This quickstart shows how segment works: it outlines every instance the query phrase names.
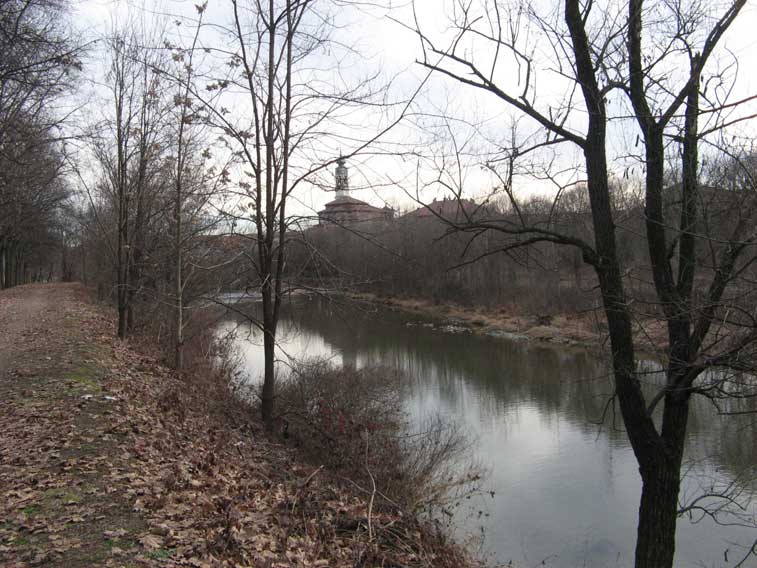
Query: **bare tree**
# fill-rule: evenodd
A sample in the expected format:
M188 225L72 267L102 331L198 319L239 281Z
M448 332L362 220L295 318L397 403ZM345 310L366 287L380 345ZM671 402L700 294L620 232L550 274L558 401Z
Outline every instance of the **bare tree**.
M123 339L134 326L134 299L140 288L141 269L144 258L146 224L154 218L155 209L163 206L160 196L166 190L165 161L165 122L167 105L161 94L156 58L160 58L160 53L145 46L146 39L135 25L127 24L107 40L109 60L106 89L112 106L105 106L106 112L91 138L93 152L102 170L101 178L94 188L86 188L92 200L92 193L99 193L113 215L114 235L107 240L112 256L118 317L117 335ZM111 236L106 219L100 217L99 222L104 237Z
M228 26L214 25L213 30L223 29L225 44L221 45L216 38L207 39L200 47L222 58L220 64L202 76L208 81L203 90L191 86L186 92L203 106L207 122L221 131L228 153L236 159L236 164L222 172L238 207L225 212L243 232L240 236L250 244L244 254L250 268L245 288L259 290L262 301L262 318L252 321L263 333L265 364L261 396L263 418L270 425L274 417L275 349L277 328L282 301L289 286L286 282L286 254L289 230L299 225L302 215L291 215L289 208L298 189L313 182L313 177L336 161L338 153L337 141L341 141L351 154L364 148L399 121L406 106L398 105L400 112L366 135L361 135L362 127L351 123L353 112L382 93L373 85L374 74L349 80L346 75L334 83L324 78L338 74L338 57L324 55L326 46L342 52L344 47L332 42L330 35L334 30L327 2L312 0L268 0L264 2L230 1L231 21ZM204 4L196 8L202 13Z
M105 83L93 85L97 96L103 96L102 113L86 132L87 147L99 169L88 171L77 168L79 182L87 196L89 208L79 213L83 246L81 264L91 267L100 290L110 289L118 311L118 336L123 338L146 325L169 346L170 358L177 369L183 368L184 331L187 326L186 308L197 295L197 288L207 284L207 279L191 277L208 272L200 261L209 248L206 237L221 217L210 213L208 205L215 196L219 180L229 174L218 170L219 160L212 160L213 142L208 135L203 107L192 94L197 88L194 69L205 51L196 47L202 24L201 18L186 48L180 33L177 37L164 29L160 19L151 27L141 22L142 12L131 12L104 42L108 65ZM195 289L187 293L191 280Z
M172 48L172 60L177 63L178 68L167 75L176 78L177 91L174 96L175 114L175 128L174 141L175 154L172 172L174 197L173 202L174 249L173 253L174 271L174 308L175 312L174 331L174 369L181 370L183 366L184 330L186 324L184 311L185 301L184 291L187 283L185 276L185 254L188 238L192 233L185 224L185 217L189 217L186 206L190 199L198 195L198 169L192 159L197 153L197 125L200 121L190 96L191 92L196 89L194 77L199 36L202 26L202 19L207 3L197 7L199 17L190 46L186 49ZM194 206L194 213L203 208Z
M429 69L493 96L514 111L527 117L543 134L539 143L517 149L517 158L530 150L569 143L580 150L593 221L593 241L520 219L520 224L493 219L449 223L456 229L474 232L489 228L518 238L499 249L503 251L545 242L574 247L597 276L609 332L615 391L629 439L640 467L642 486L636 553L636 567L669 567L673 565L682 458L690 398L696 394L754 395L748 384L728 384L728 372L713 380L714 368L755 369L754 351L757 329L754 319L744 312L743 298L727 294L754 259L753 198L743 201L745 207L728 238L721 242L697 231L702 221L696 205L702 190L699 179L698 145L725 124L711 121L706 132L699 132L700 118L736 104L706 96L700 86L705 69L723 81L713 56L723 36L745 5L744 0L723 3L717 16L704 3L647 5L641 0L631 0L625 14L614 4L566 0L562 9L548 15L537 14L535 6L494 1L454 3L453 38L441 45L424 32L420 22L415 27L424 52L419 63ZM612 206L611 181L615 156L608 156L608 131L617 123L629 127L624 115L629 104L643 147L645 236L657 305L650 309L658 311L667 328L667 342L662 348L666 367L666 383L650 400L645 397L637 367L633 298L629 298L623 278L625 267L619 253L617 215ZM680 215L672 226L664 198L666 158L680 156L681 181L676 189ZM564 87L564 95L540 98L534 88L540 71ZM551 56L550 65L539 60L530 38L538 38ZM695 252L703 245L713 253L704 264ZM652 412L662 404L661 424L656 424ZM517 91L506 77L508 72L517 74ZM616 116L608 110L608 101L621 110ZM705 294L694 293L706 283ZM715 321L727 322L714 330Z

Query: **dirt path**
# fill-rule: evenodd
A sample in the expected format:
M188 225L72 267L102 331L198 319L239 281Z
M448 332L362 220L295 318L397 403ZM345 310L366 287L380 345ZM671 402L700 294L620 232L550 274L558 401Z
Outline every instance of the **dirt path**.
M77 285L33 285L0 292L0 485L1 491L0 520L0 565L16 567L34 566L77 567L104 565L132 565L138 551L119 547L119 536L142 533L146 524L131 509L123 493L110 492L105 480L119 461L119 441L106 431L112 426L103 417L113 412L114 399L101 385L106 368L103 364L104 354L83 325L98 318L84 300L85 291ZM123 555L114 558L113 550L123 550Z
M60 289L40 286L38 287L29 287L28 292L22 288L6 291L0 294L0 380L4 379L8 373L12 362L23 348L25 335L32 327L39 331L44 330L47 324L48 314L55 310L55 304L49 291Z

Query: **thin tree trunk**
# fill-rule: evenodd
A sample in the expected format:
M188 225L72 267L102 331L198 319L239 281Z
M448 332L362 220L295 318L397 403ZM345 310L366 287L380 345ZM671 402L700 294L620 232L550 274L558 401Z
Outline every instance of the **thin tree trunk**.
M128 295L126 313L126 327L127 333L131 332L135 327L135 318L133 305L132 301L133 297L133 292L129 289Z
M175 317L175 349L174 366L176 370L181 370L183 366L183 288L182 268L183 266L182 243L182 198L180 184L177 188L177 197L175 209L176 219L176 225L175 280L175 294L176 298Z
M125 286L124 277L124 233L123 229L124 221L124 203L123 188L119 186L118 191L118 220L117 247L116 274L116 298L118 317L117 334L120 339L125 338L126 332L126 306L124 298L124 290Z
M274 366L275 352L275 332L264 331L264 381L261 395L262 407L262 417L266 425L270 428L272 425L274 409L274 392L275 370ZM265 329L269 329L269 325L264 325Z
M119 290L118 315L118 325L117 334L120 339L125 339L127 332L127 312L125 302L120 301L121 293Z
M12 275L11 286L17 286L20 282L20 262L21 254L20 254L18 242L15 242L13 249L13 270Z
M81 271L82 283L86 286L88 282L87 276L86 263L86 253L84 245L80 245L81 265Z
M22 285L26 283L26 263L24 260L21 250L19 249L17 256L17 270L16 285Z
M8 289L11 285L11 275L13 267L12 264L13 252L12 245L12 240L8 240L6 244L5 253L5 269L3 287Z
M0 289L5 289L5 272L6 268L5 257L6 248L5 241L5 238L0 239Z
M275 220L274 199L273 195L275 180L274 141L274 98L276 29L274 14L274 0L269 0L268 7L268 65L266 108L268 113L264 132L265 136L266 167L265 186L265 234L258 233L260 238L258 245L261 249L261 261L263 281L262 286L263 307L264 311L263 325L265 366L264 371L264 382L261 396L262 400L262 417L267 427L272 428L274 405L274 388L275 372L274 368L276 324L274 304L276 300L275 293L271 279L277 276L273 269L274 259L273 244L274 246Z
M3 288L9 288L10 286L11 275L12 267L12 242L8 241L6 245L5 256L5 263L4 284Z

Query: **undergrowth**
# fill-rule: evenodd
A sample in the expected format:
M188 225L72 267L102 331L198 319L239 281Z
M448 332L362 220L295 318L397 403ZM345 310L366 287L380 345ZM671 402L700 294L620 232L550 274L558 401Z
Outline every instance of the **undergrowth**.
M232 337L220 338L214 332L215 314L209 311L204 317L196 317L185 350L185 362L180 381L168 385L161 394L158 407L182 420L190 413L202 413L222 428L244 433L248 438L271 437L291 447L302 462L312 464L313 469L291 504L292 523L312 537L314 525L324 542L346 537L351 538L357 554L357 566L406 566L457 568L479 565L464 548L451 541L446 523L450 507L463 496L480 490L481 468L458 466L469 442L461 429L438 418L429 421L422 430L410 431L408 418L402 409L403 381L398 372L387 369L339 369L318 360L296 366L277 386L277 426L273 432L267 431L260 421L256 390L241 372L241 362L234 350ZM339 517L334 524L325 523L323 495L306 489L315 477L334 488L335 494L353 495L364 502L364 514Z

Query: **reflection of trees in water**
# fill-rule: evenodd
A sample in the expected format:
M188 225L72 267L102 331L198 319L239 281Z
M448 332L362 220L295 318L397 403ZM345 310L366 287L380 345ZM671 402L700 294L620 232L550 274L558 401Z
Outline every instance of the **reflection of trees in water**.
M410 385L416 395L433 387L443 403L451 407L471 396L476 397L483 419L506 417L524 403L535 405L546 421L561 416L586 432L596 433L597 426L591 423L600 418L607 400L609 387L603 367L589 354L466 334L440 333L420 325L406 326L407 316L385 311L370 313L350 311L350 307L330 304L324 307L319 301L297 306L296 327L308 332L321 334L326 341L344 352L358 353L360 362L395 366L407 372ZM622 432L610 432L610 437L623 437Z
M441 333L420 325L407 326L408 316L387 310L379 310L328 300L297 301L295 310L287 309L282 324L283 337L292 337L299 333L318 335L342 353L343 359L360 364L381 364L401 369L406 372L411 395L419 398L432 392L447 408L459 410L473 397L483 422L496 422L500 428L519 421L519 412L524 405L538 409L541 420L550 425L560 417L587 435L596 435L600 427L596 423L605 413L605 421L601 428L612 446L628 446L625 433L620 430L622 422L616 407L614 426L612 408L604 413L612 388L607 369L597 357L585 352L466 334ZM746 468L755 468L757 461L757 441L754 416L720 416L707 400L698 396L692 403L686 452L688 459L707 462L725 469L730 476L741 476ZM645 382L655 386L663 379L659 365L645 361L639 366ZM757 409L757 402L749 400L727 408L729 412Z
M720 411L706 397L694 396L690 404L690 412L685 450L685 460L689 462L700 462L723 469L730 477L739 479L751 485L755 485L757 470L757 443L755 423L757 416L757 401L753 399L740 399L730 398L721 402ZM640 362L640 370L646 374L646 381L658 387L665 381L661 366L653 361ZM703 383L709 380L716 382L722 378L721 371L713 371L701 378ZM659 428L661 410L658 406L655 418ZM742 380L754 380L754 377L746 377ZM738 413L734 416L718 413Z

